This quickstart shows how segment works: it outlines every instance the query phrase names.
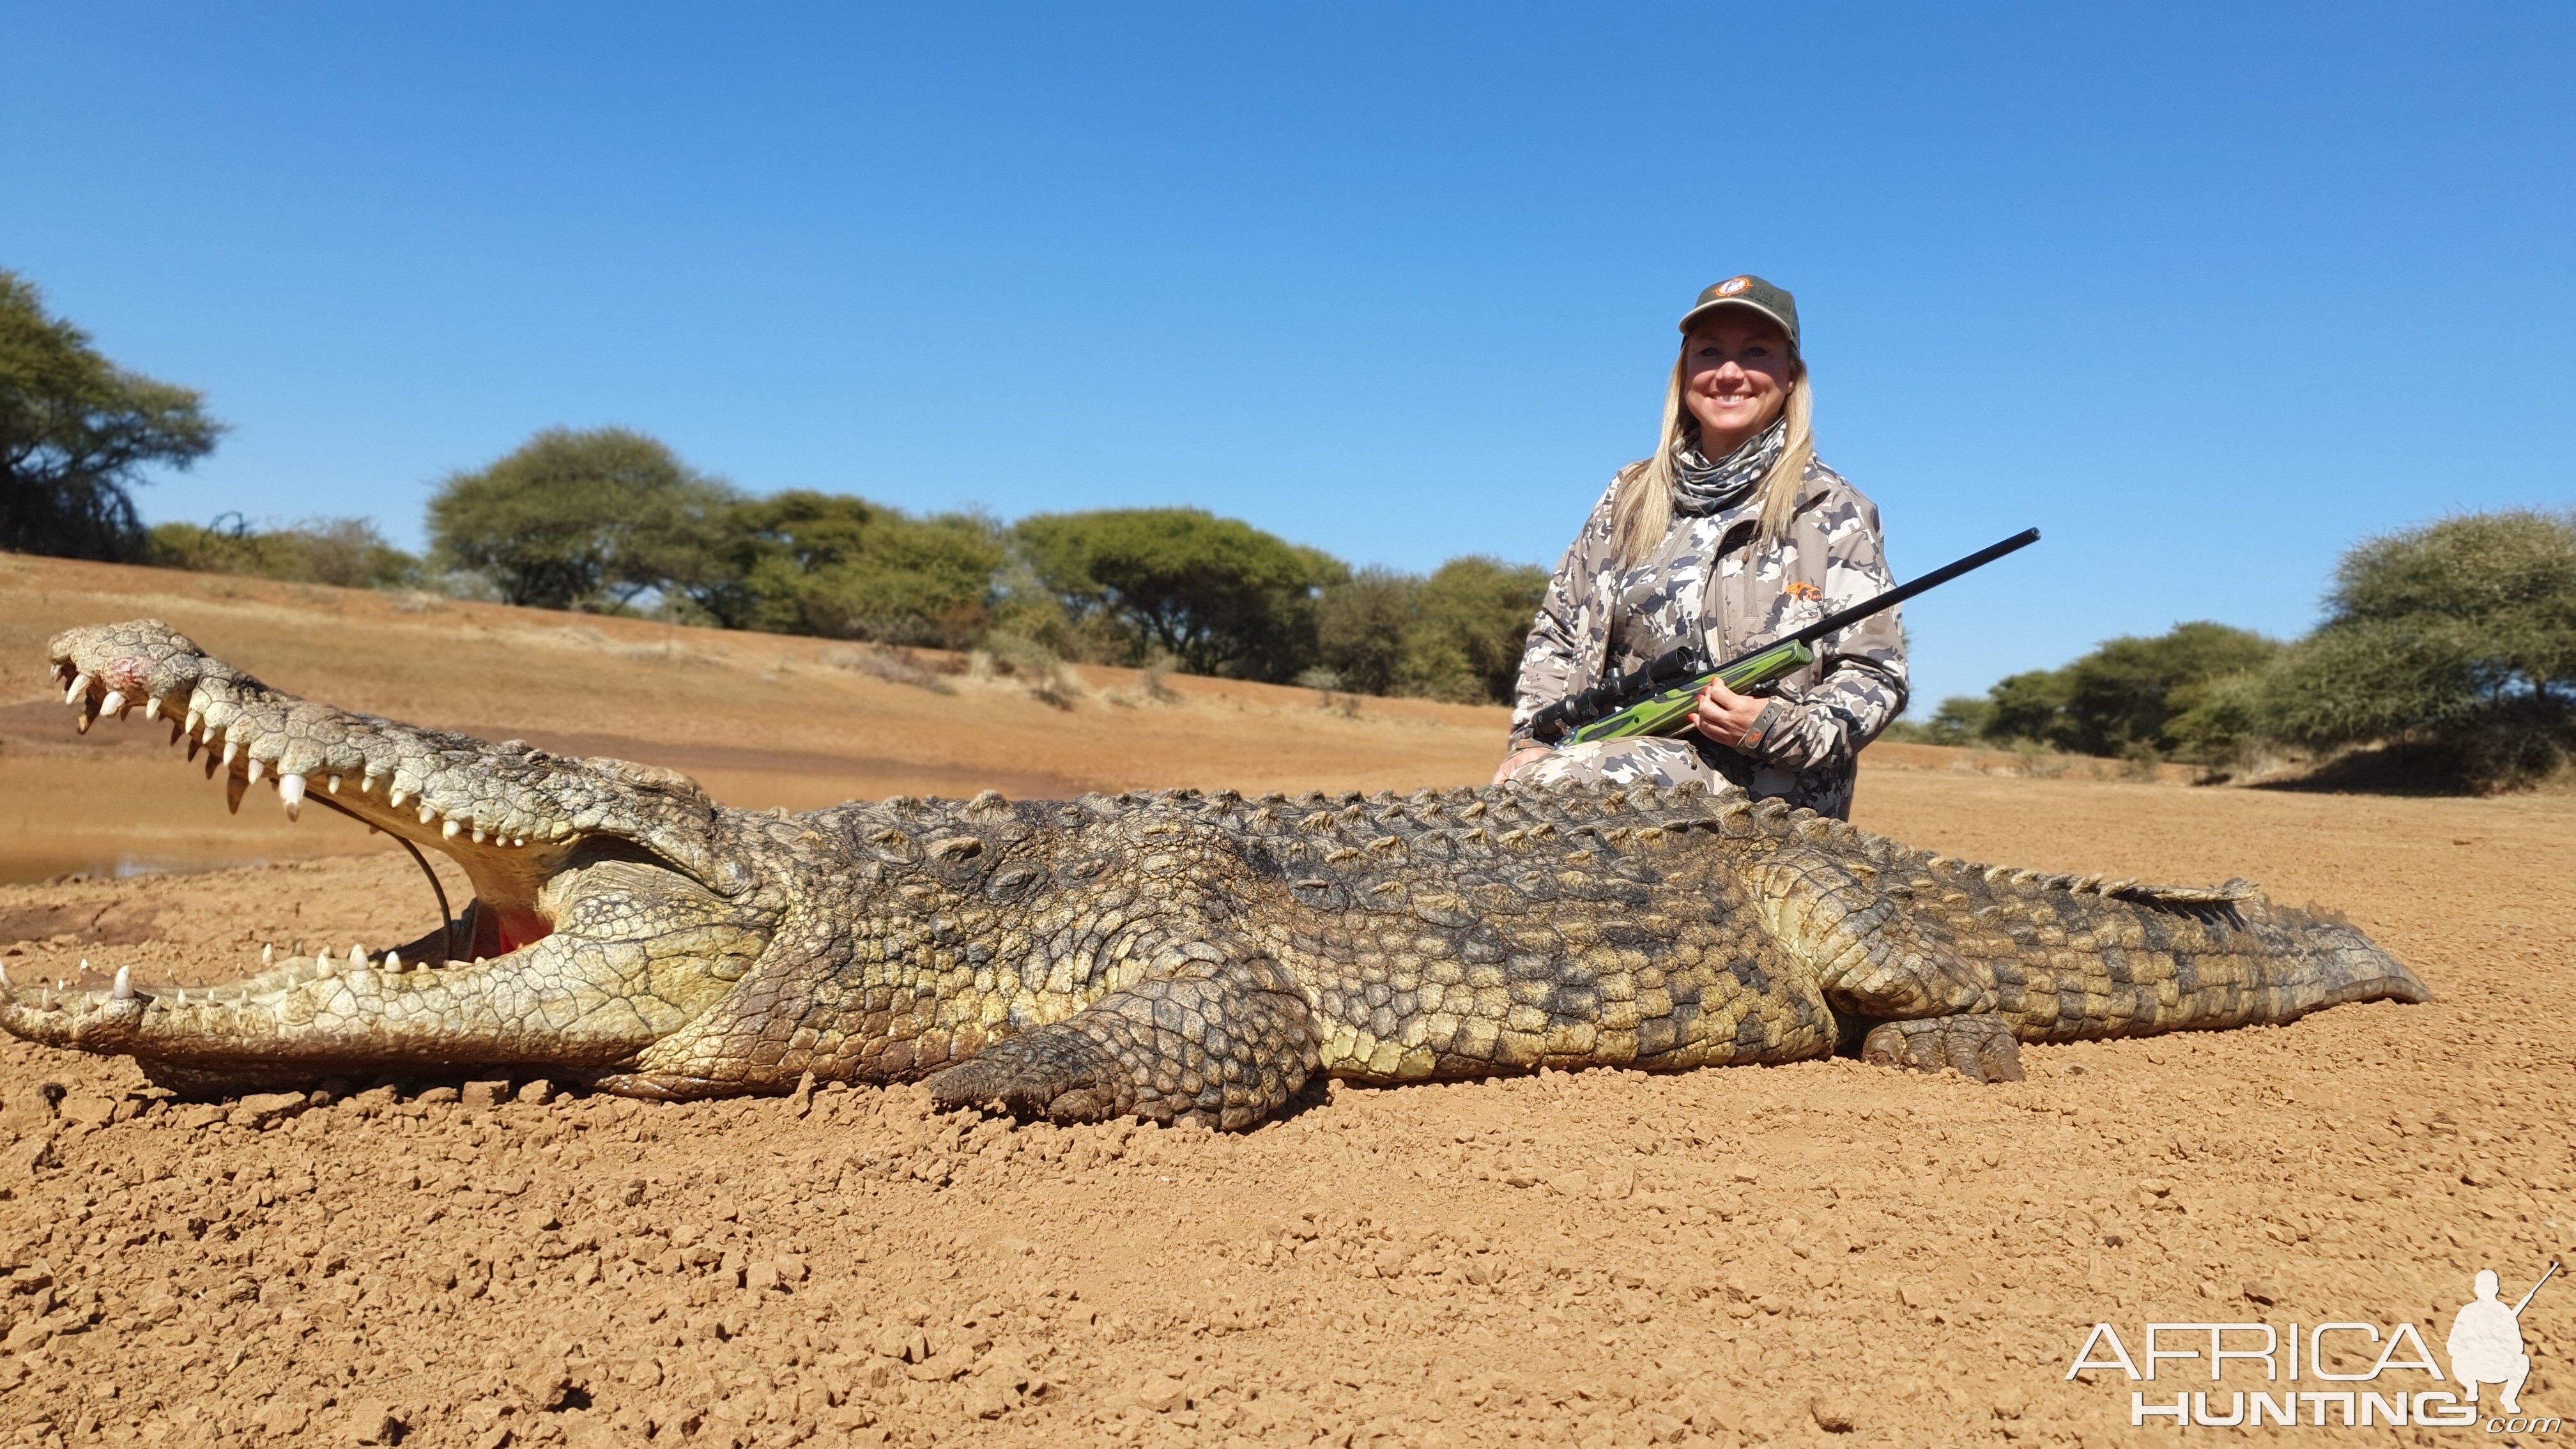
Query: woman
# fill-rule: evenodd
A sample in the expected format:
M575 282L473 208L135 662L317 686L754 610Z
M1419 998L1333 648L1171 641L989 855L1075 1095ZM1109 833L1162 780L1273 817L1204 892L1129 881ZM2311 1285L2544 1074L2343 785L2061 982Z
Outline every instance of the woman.
M1813 455L1809 387L1792 294L1748 274L1706 288L1679 323L1685 339L1668 387L1659 450L1619 471L1555 572L1524 651L1511 745L1494 781L1696 782L1848 818L1858 753L1905 705L1907 677L1898 611L1889 610L1819 642L1816 662L1763 694L1740 695L1715 682L1700 695L1685 736L1604 741L1551 751L1529 736L1530 719L1543 707L1597 683L1607 667L1630 673L1684 644L1722 661L1888 589L1877 508Z

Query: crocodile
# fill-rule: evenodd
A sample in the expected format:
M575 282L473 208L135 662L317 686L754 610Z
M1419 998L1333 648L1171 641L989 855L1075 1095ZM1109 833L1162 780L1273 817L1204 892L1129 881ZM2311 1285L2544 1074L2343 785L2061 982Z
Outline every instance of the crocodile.
M153 989L123 966L99 989L0 986L0 1026L31 1043L133 1058L151 1081L199 1095L358 1077L502 1068L658 1099L791 1091L808 1081L923 1082L938 1104L1076 1122L1120 1116L1245 1129L1277 1111L1319 1074L1377 1084L1597 1066L1657 1070L1857 1054L1866 1061L1991 1081L2020 1079L2019 1045L2283 1022L2341 1002L2430 1000L2422 981L2346 921L2269 902L2240 880L2201 889L2010 869L1936 856L1814 813L1693 788L1505 787L1340 795L1167 791L1043 801L893 798L796 814L727 808L675 771L426 729L297 698L211 657L162 622L73 629L51 642L54 677L85 731L99 715L167 717L172 738L239 802L265 785L292 817L315 803L451 858L474 887L470 903L409 943L288 961L221 988Z

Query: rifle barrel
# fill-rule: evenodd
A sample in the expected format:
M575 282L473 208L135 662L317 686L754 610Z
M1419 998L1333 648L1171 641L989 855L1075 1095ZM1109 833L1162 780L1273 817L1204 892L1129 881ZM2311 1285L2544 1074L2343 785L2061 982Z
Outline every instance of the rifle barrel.
M2558 1261L2553 1260L2544 1273L2521 1298L2514 1307L2513 1314L2517 1318L2540 1289L2558 1270L2560 1265Z
M1899 604L2038 541L2041 532L2035 526L1848 608L1826 617L1789 635L1761 646L1750 653L1759 653L1791 640L1811 644L1850 625ZM1748 653L1718 666L1722 670L1752 656Z

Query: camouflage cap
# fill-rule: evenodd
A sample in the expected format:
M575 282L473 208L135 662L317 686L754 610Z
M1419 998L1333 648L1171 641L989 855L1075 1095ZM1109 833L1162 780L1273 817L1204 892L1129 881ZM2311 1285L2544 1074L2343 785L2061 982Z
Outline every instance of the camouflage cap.
M1721 307L1738 306L1748 308L1770 318L1782 327L1793 349L1800 348L1799 324L1793 296L1786 290L1750 274L1740 274L1714 284L1703 290L1679 322L1680 330L1687 332L1695 323Z

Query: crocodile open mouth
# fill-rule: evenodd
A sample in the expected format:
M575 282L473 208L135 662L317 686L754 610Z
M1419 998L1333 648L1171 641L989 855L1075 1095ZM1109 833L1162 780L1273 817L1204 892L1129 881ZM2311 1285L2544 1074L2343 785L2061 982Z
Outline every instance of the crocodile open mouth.
M705 832L714 807L686 776L627 762L558 757L518 741L496 744L302 700L229 668L155 620L71 632L53 642L53 674L84 733L102 715L168 722L171 743L222 785L234 811L260 786L295 820L317 806L394 837L419 860L437 898L437 920L412 940L282 960L264 946L258 973L219 987L156 988L120 964L99 991L0 984L0 1027L47 1044L134 1055L155 1078L186 1086L298 1077L353 1067L452 1066L536 1061L558 1066L611 1066L653 1039L723 986L673 961L736 960L758 944L725 930L726 902L707 882ZM472 883L472 899L454 914L424 850L446 854ZM688 940L687 953L650 949L673 934ZM673 930L636 930L638 914ZM591 929L560 935L568 920Z
M149 694L149 680L93 679L67 659L53 664L78 730L86 733L101 715L168 722L170 744L224 789L228 808L237 814L256 787L265 787L292 822L317 806L394 838L419 862L438 909L439 925L379 953L355 943L342 955L323 948L313 958L278 960L274 945L262 947L261 974L231 984L197 990L201 1000L242 1000L356 970L370 970L393 982L415 973L484 966L543 940L555 930L541 890L580 838L570 821L545 819L479 791L435 792L439 771L408 768L402 760L372 760L359 748L355 760L299 759L288 730L264 727L258 711L226 708L221 701ZM460 920L422 849L442 852L462 869L474 889ZM135 993L129 967L117 967L111 993ZM531 765L549 762L544 754L512 741ZM168 992L173 1005L187 1001L187 989ZM139 699L116 685L137 686Z

